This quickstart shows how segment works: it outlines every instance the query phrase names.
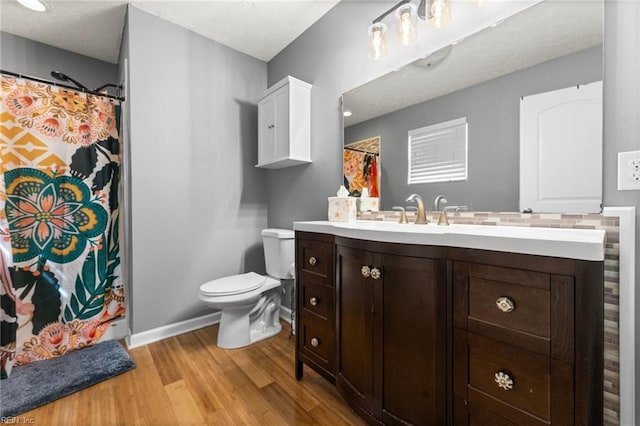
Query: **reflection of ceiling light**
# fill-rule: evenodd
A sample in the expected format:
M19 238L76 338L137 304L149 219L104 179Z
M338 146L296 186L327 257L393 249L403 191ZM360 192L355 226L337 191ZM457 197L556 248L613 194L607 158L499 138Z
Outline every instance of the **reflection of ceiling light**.
M38 0L17 0L21 5L31 10L39 12L43 12L47 10L46 6L42 1Z
M345 117L349 117L353 115L354 114L350 111L348 110L344 110L346 111L343 111L343 116Z
M503 23L504 21L505 20L501 20L497 22L490 25L490 28L494 28Z
M381 21L395 11L396 21L396 31L398 40L401 44L406 46L410 45L415 41L417 33L417 24L418 18L429 22L430 26L434 28L439 28L448 23L451 19L451 11L449 5L450 0L421 0L418 7L409 0L400 0L399 2L372 21L372 25L368 28L369 38L369 57L375 59L379 59L385 56L387 52L385 33L388 26Z

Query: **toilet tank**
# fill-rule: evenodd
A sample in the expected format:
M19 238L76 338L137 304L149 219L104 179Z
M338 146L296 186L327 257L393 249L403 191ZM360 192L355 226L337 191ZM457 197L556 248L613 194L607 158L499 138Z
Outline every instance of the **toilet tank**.
M265 257L266 271L268 275L274 278L281 279L292 278L293 265L294 259L294 237L295 235L293 230L272 228L262 230Z

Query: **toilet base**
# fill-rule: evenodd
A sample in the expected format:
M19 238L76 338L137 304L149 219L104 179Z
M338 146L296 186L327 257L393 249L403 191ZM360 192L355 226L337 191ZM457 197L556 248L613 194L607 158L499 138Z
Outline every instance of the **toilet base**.
M281 299L279 287L263 293L257 303L249 303L245 305L225 308L222 311L217 340L217 346L224 349L232 349L246 346L276 335L281 331L281 326L279 320L279 314Z

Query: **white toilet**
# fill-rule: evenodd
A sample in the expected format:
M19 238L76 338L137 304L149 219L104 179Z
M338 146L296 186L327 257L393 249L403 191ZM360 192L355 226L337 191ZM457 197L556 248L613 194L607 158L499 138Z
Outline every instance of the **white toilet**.
M293 279L294 245L294 231L283 229L264 229L262 233L264 248L267 277L253 272L225 277L210 281L200 286L199 299L211 308L222 311L216 346L227 349L239 348L273 336L280 332L279 312L281 301L281 279Z

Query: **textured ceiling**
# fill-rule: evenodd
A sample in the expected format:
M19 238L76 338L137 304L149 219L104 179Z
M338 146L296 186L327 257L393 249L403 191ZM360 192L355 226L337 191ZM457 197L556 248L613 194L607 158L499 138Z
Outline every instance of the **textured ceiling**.
M129 2L143 10L200 34L210 39L264 61L270 60L336 4L339 0L189 0L157 1L138 0ZM117 64L127 1L107 1L89 0L79 1L47 0L48 12L36 13L22 7L14 0L0 0L0 30L67 50Z
M459 90L525 68L584 49L602 44L603 36L603 3L598 1L575 1L547 0L514 15L495 27L486 29L467 38L458 44L443 49L426 58L421 59L344 94L345 109L351 110L353 115L344 119L345 127Z

